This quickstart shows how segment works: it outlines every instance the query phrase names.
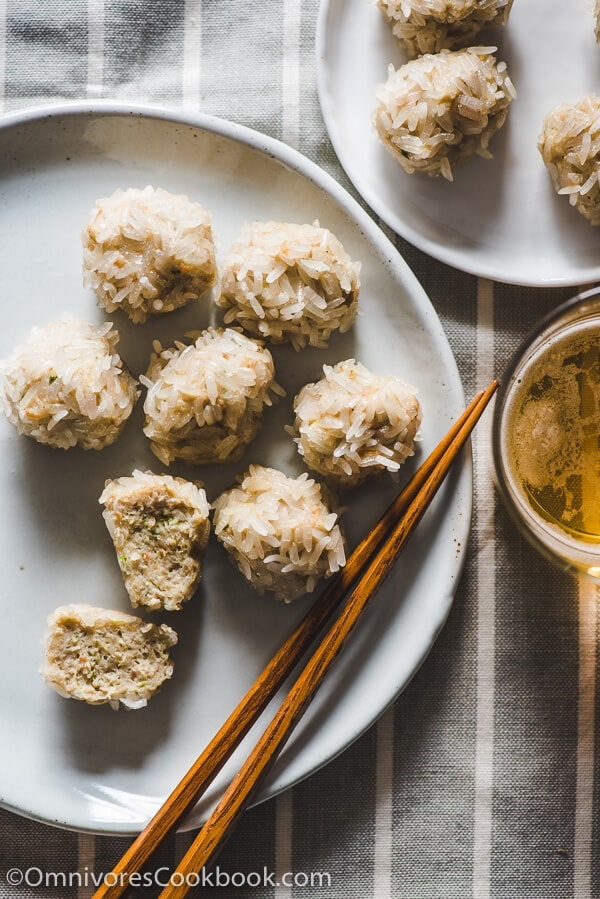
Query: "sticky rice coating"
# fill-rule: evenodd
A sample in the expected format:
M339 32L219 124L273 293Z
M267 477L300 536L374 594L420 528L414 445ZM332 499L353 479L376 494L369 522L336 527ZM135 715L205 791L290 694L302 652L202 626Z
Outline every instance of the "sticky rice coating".
M567 196L571 205L593 225L600 225L600 98L589 94L576 104L561 104L551 111L544 120L538 143L538 148L551 177L554 188L558 194Z
M488 147L490 140L503 124L511 101L516 95L504 62L496 62L492 48L472 47L458 51L443 50L436 54L427 54L395 70L390 64L387 82L378 86L376 94L378 103L374 115L374 126L383 144L407 173L422 172L434 177L441 175L448 180L453 181L452 167L476 154L485 158L491 157Z
M233 245L224 259L220 295L217 300L218 305L226 309L224 320L226 324L237 322L248 332L276 343L289 342L297 350L307 345L324 348L333 331L346 332L355 320L358 306L360 264L352 261L339 240L329 230L319 227L318 221L311 225L270 222L256 222L245 226L240 240Z
M192 482L179 478L134 470L132 475L108 481L98 501L105 506L103 516L114 545L126 589L133 607L142 606L152 610L163 609L170 611L179 610L193 594L202 576L202 557L210 532L209 507L204 490Z
M121 308L134 323L144 323L148 316L168 313L200 297L216 280L217 270L210 216L204 208L183 195L173 195L164 190L148 186L143 189L119 189L109 197L98 200L82 235L84 284L95 291L99 304L110 313Z
M115 349L119 336L109 323L97 328L88 323L71 318L33 328L26 342L17 348L11 356L0 363L0 408L19 433L56 448L67 449L77 445L85 449L100 450L114 442L132 411L139 393L136 382L126 370Z
M426 53L436 53L443 49L450 49L464 47L473 44L480 31L487 25L505 25L508 20L513 0L379 0L378 5L392 26L392 30L403 46L409 56L413 58Z
M147 372L140 380L149 388L144 407L146 419L144 432L150 438L152 451L166 466L176 459L194 464L230 462L238 460L261 428L264 407L272 404L273 398L285 393L274 380L274 364L270 352L259 343L232 329L209 329L200 334L193 345L176 344L175 348L163 350L158 341Z
M333 484L341 488L350 488L373 475L397 471L406 458L414 454L414 441L422 420L422 412L415 390L398 377L376 375L360 364L350 359L333 366L323 366L324 375L319 381L306 385L294 400L295 422L290 431L307 466Z
M240 485L222 493L214 505L214 533L247 581L260 593L270 592L278 599L289 602L313 591L319 580L330 576L345 564L344 542L337 515L325 490L305 473L294 479L275 469L253 465L240 478Z
M169 657L169 649L177 643L177 634L169 626L149 624L137 617L120 611L98 608L87 605L68 605L57 608L48 618L48 629L45 637L42 674L46 682L63 697L77 699L92 705L110 704L116 710L120 704L131 710L145 707L148 700L173 673L173 664Z

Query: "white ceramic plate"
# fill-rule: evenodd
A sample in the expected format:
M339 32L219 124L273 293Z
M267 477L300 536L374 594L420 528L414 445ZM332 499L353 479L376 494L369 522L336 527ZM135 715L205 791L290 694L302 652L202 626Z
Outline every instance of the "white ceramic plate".
M318 86L323 114L335 150L350 179L375 212L398 233L433 257L463 270L500 281L533 286L573 285L600 279L600 228L591 227L563 198L555 194L537 148L537 139L545 113L561 102L575 102L586 94L600 91L600 49L596 44L589 0L515 0L507 28L488 29L481 42L499 47L498 57L505 59L518 93L505 125L491 142L492 160L477 158L456 167L454 183L417 174L407 175L380 143L371 125L376 85L386 80L388 63L399 66L407 60L380 10L372 0L322 0L317 31Z
M2 626L0 633L0 802L13 810L67 827L117 833L138 831L214 733L309 604L308 598L289 606L255 595L231 566L218 543L210 541L202 587L183 612L153 616L171 623L180 634L174 677L144 710L128 713L62 699L44 685L38 673L46 615L58 604L84 602L107 607L129 607L97 500L106 478L129 473L133 467L161 469L141 434L141 403L118 443L102 452L57 451L18 436L4 418L0 422L0 511ZM362 314L350 334L332 339L328 351L274 349L278 377L289 396L267 415L263 431L240 464L191 470L204 480L211 500L251 461L280 466L290 473L302 470L293 443L283 430L297 388L319 375L323 362L355 356L377 371L399 373L419 387L424 414L421 456L432 448L464 404L456 365L436 314L405 263L360 207L317 167L280 143L224 121L157 110L101 105L69 106L6 117L0 123L0 206L3 224L0 251L5 280L0 305L0 357L5 357L34 325L58 319L65 310L97 323L103 319L92 296L81 288L80 231L95 200L121 186L159 185L168 190L186 193L209 208L221 251L236 237L244 221L265 218L305 222L318 218L338 235L354 258L362 260ZM400 563L282 755L260 797L272 795L324 764L369 726L409 680L431 646L447 614L461 566L470 520L471 487L469 461L464 461L435 502ZM154 336L166 342L219 319L210 303L199 304L139 327L116 315L121 352L134 374L145 369ZM345 522L352 545L390 501L395 488L386 479L349 495ZM238 751L187 825L197 823L230 779L242 756Z

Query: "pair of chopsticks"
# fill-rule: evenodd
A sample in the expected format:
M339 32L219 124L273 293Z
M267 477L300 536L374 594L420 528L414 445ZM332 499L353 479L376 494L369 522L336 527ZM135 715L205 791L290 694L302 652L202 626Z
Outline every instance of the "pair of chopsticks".
M180 899L189 892L192 875L209 866L314 696L323 679L370 600L386 578L408 538L425 511L497 388L498 382L494 381L476 396L373 528L350 555L344 568L332 578L322 594L287 639L189 770L93 895L92 899L116 899L126 891L130 876L139 870L197 801L247 733L345 597L345 605L310 657L278 710L203 827L199 831L172 876L172 883L163 889L158 899Z

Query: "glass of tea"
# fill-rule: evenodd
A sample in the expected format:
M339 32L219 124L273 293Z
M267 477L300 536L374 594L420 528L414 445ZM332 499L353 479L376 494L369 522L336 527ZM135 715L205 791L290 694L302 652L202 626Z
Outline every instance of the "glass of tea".
M503 378L496 402L493 426L493 451L498 486L513 517L524 533L545 555L563 568L600 582L600 287L582 293L559 307L541 321L516 354Z

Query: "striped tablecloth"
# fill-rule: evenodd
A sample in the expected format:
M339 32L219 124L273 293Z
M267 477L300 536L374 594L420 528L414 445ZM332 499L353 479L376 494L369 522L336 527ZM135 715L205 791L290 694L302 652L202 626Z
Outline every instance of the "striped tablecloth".
M550 569L516 534L496 499L491 482L489 428L482 423L474 439L475 508L466 567L449 620L427 660L395 704L370 731L334 761L295 788L247 813L219 860L222 882L195 892L203 896L440 899L464 897L511 899L586 899L600 895L598 792L595 725L598 627L596 590ZM290 143L349 187L325 133L315 87L314 42L318 0L12 0L0 0L0 108L7 112L64 99L109 98L201 110L241 123ZM441 265L397 238L395 242L433 301L450 340L468 397L501 371L523 333L541 316L573 291L524 289L483 281ZM83 897L91 895L89 872L108 871L126 846L125 840L64 832L0 811L0 897ZM190 838L183 834L164 847L155 867L170 867ZM20 885L10 884L14 869L25 872ZM65 887L61 874L80 874ZM6 271L2 291L12 290ZM11 226L0 214L0 231Z

